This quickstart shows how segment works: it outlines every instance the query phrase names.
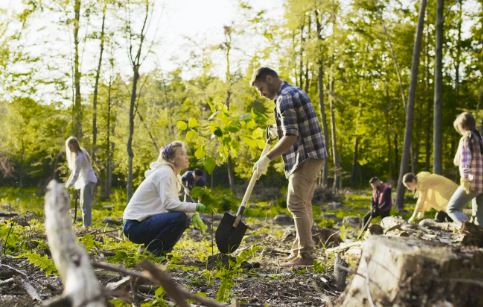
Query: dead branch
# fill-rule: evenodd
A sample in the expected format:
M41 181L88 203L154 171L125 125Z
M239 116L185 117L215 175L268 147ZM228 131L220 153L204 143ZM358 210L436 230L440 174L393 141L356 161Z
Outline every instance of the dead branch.
M72 228L72 221L69 212L69 202L68 195L63 185L53 180L48 184L48 190L45 197L45 225L49 247L51 251L52 257L64 285L64 290L62 296L69 299L73 307L80 306L99 307L106 306L105 299L102 289L95 275L86 251L81 245L77 244L74 232ZM49 304L53 304L52 300Z
M195 295L186 289L176 284L169 275L169 274L161 270L154 264L149 261L145 260L139 266L147 271L141 272L127 269L119 266L115 266L107 263L96 262L92 263L94 267L116 272L126 275L128 275L142 279L163 287L168 295L180 306L188 306L185 301L187 299L191 299L210 307L219 307L224 306L211 299Z

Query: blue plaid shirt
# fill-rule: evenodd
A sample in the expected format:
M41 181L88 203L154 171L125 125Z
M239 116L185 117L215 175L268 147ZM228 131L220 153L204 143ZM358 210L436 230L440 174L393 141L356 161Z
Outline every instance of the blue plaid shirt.
M307 94L300 89L283 81L280 89L275 98L276 107L275 112L278 135L280 137L288 135L297 136L298 140L289 150L282 155L285 167L285 173L287 177L294 172L301 163L308 159L327 159L327 152L324 143L320 125L313 106Z

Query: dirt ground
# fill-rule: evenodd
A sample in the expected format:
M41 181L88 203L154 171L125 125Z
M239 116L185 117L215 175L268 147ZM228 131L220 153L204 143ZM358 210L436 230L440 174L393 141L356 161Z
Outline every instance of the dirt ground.
M329 306L341 293L335 288L332 273L331 263L325 263L322 247L317 250L317 264L313 267L291 269L278 266L288 254L293 236L293 227L261 223L252 226L257 229L247 232L242 244L230 258L233 259L255 244L259 246L254 255L239 264L229 264L228 257L220 257L220 254L211 255L204 263L186 253L174 265L170 265L170 259L162 264L177 283L195 293L202 292L215 299L222 283L222 278L215 278L208 285L198 272L204 269L229 270L236 271L228 291L228 303L237 303L242 306ZM55 275L46 276L45 272L33 265L26 259L18 258L14 255L1 255L0 272L0 305L21 306L37 305L46 300L61 294L63 286L59 277ZM136 284L134 294L131 287L128 283L124 288L120 287L117 291L105 291L112 297L121 299L128 304L140 305L155 298L155 286L147 284ZM105 288L107 284L117 282L127 275L96 269L96 273L100 282ZM196 230L190 228L184 236L201 239L201 234ZM285 233L282 239L269 234L273 230ZM234 270L233 265L238 265L240 269ZM95 262L97 255L92 255ZM200 270L192 270L193 266Z

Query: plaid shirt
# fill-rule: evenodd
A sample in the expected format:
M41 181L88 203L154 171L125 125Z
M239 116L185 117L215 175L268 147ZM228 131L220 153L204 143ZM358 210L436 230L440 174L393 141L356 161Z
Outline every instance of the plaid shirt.
M326 149L324 144L320 126L313 106L308 96L300 89L283 81L275 100L276 104L275 111L277 127L279 137L290 135L298 137L298 141L286 152L282 156L285 167L285 173L287 177L296 170L299 165L304 161L308 159L327 159L327 154Z
M468 135L463 136L460 140L461 151L459 164L460 176L463 178L469 179L471 183L469 189L477 194L483 193L483 156L480 150L480 142L483 142L483 139L477 135L473 133L471 137Z

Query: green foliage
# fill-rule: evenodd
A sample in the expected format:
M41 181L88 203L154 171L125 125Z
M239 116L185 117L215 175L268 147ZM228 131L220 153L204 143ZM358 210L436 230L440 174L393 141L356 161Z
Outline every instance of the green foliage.
M166 294L165 290L161 287L160 287L155 290L155 292L154 299L149 302L150 303L145 303L141 304L141 307L152 307L150 306L157 307L167 307L171 305L163 298L167 295Z
M43 271L45 272L46 276L57 273L57 270L54 263L49 257L45 255L41 255L35 252L26 250L17 256L20 258L25 258L33 265L39 268Z
M0 224L0 234L2 249L2 253L11 252L17 252L19 249L21 240L19 239L22 232L19 226L12 222L6 222L2 221Z

